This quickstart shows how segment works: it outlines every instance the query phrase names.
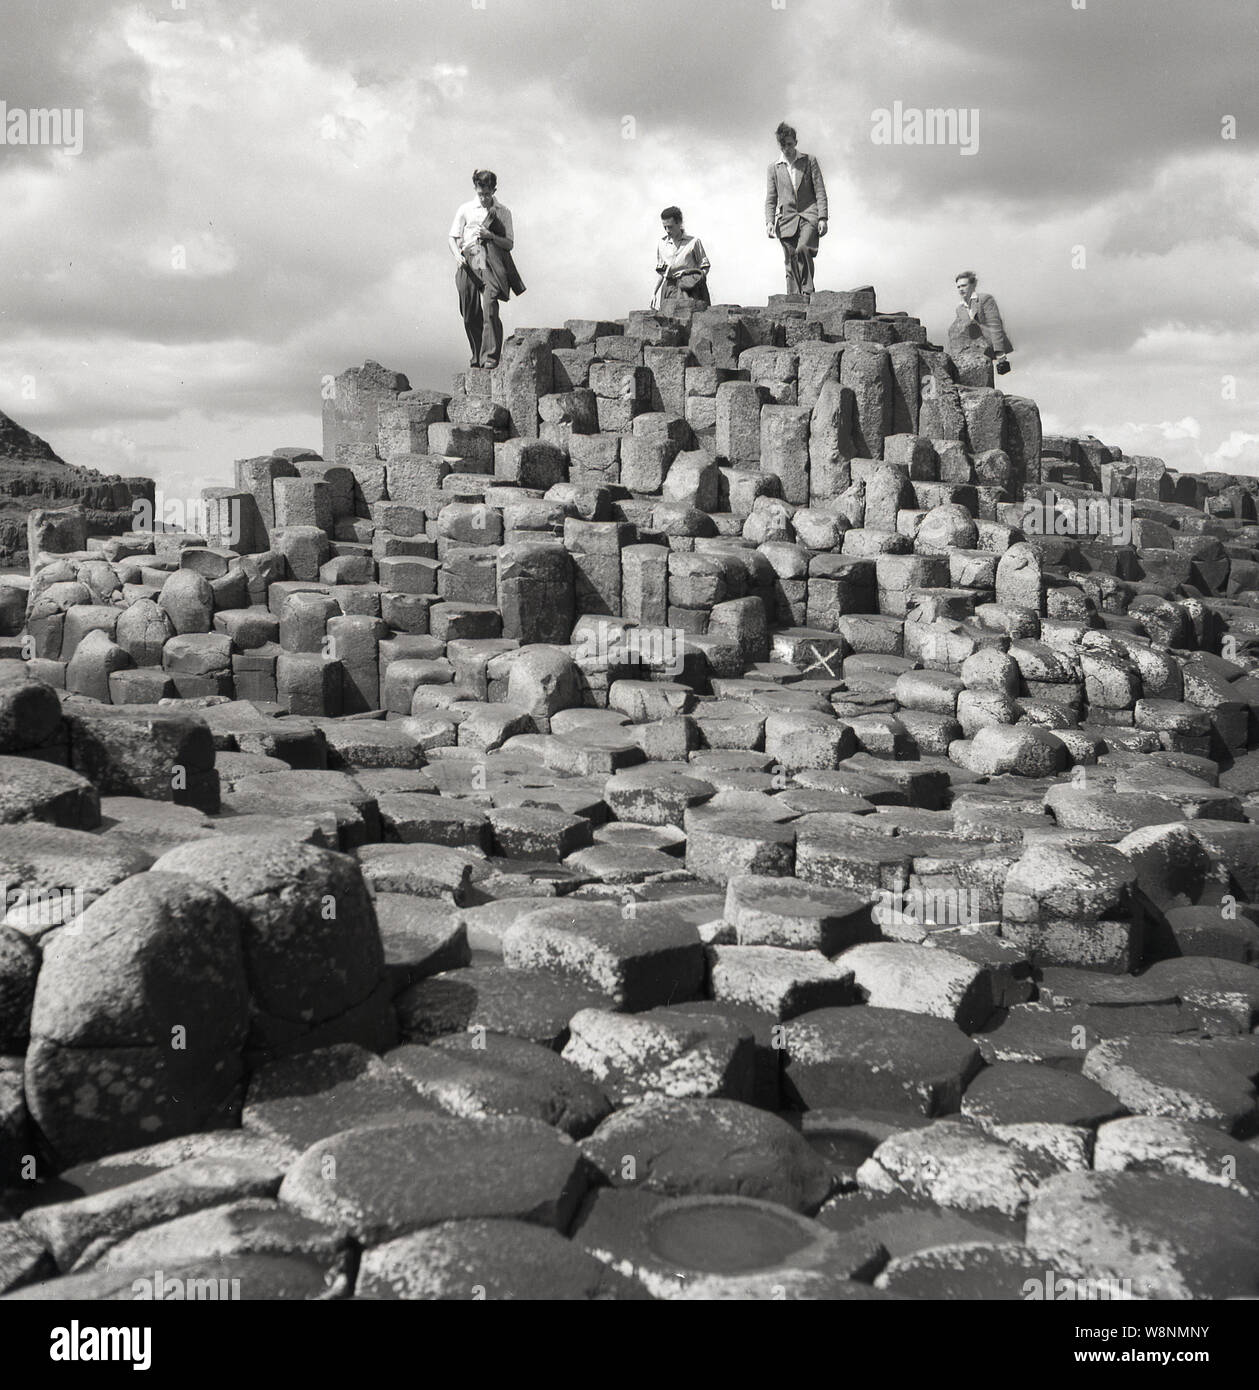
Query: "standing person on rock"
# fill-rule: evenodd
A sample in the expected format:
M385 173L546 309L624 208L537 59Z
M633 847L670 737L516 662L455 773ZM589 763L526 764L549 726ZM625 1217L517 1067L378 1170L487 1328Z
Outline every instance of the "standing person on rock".
M511 255L515 240L511 211L496 198L497 180L495 172L480 168L471 176L477 197L458 208L448 237L457 265L456 279L460 308L472 354L471 367L497 367L504 335L497 302L526 292Z
M980 351L994 360L997 374L1007 373L1011 368L1005 355L1014 349L1006 333L997 303L991 294L977 291L977 274L971 270L966 270L955 276L955 283L961 300L949 336L949 349Z
M712 304L706 283L710 262L699 238L688 236L684 228L682 212L676 205L664 209L660 214L665 234L658 245L656 271L660 278L652 308L688 299L706 306Z
M813 263L819 247L819 237L826 234L828 227L828 203L823 177L816 157L798 152L796 130L783 121L775 130L781 154L768 168L765 214L767 237L778 237L783 248L788 293L811 295L814 291Z

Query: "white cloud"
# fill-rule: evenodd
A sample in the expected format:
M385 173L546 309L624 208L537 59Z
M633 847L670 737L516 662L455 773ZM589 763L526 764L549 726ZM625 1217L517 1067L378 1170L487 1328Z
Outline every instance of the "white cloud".
M147 452L141 449L134 437L121 428L114 426L104 426L88 431L88 451L92 458L91 466L105 473L118 473L125 476L146 475L150 462Z
M259 0L245 12L207 0L168 21L136 7L101 8L88 44L20 0L42 64L57 56L86 92L89 141L82 160L10 159L0 165L0 260L10 269L0 310L0 405L77 463L153 470L168 488L226 481L232 457L284 443L318 443L318 378L373 356L422 385L444 386L466 359L445 232L477 166L494 168L515 219L526 296L505 309L507 327L622 315L650 298L659 208L677 202L713 257L716 299L757 304L782 288L781 255L761 227L764 172L777 119L793 119L825 168L833 216L817 267L823 287L875 284L881 306L919 313L939 343L954 312L953 272L972 263L1000 302L1017 349L1008 388L1039 400L1048 429L1093 432L1111 444L1203 468L1205 440L1222 441L1209 456L1247 464L1259 393L1255 320L1254 155L1178 134L1220 30L1213 17L1168 29L1187 90L1170 92L1114 60L1115 17L995 15L976 30L917 0L774 9L758 0L650 0L592 15L586 0L555 0L547 13L497 0L486 10L341 0L301 9ZM959 86L955 56L972 48L997 65L998 79L965 103L983 108L979 157L870 146L869 111L896 98L928 107ZM1125 120L1081 143L1079 110L1118 102L1106 83L1123 85ZM39 383L35 401L19 399L12 384L29 375ZM1083 244L1089 269L1072 269L1071 248ZM637 139L622 139L623 114L635 115ZM1235 376L1240 402L1220 391ZM1215 80L1237 65L1223 54Z
M1213 449L1204 448L1206 434L1200 421L1190 416L1177 421L1143 422L1126 422L1105 432L1106 442L1119 445L1128 455L1151 455L1162 458L1169 466L1183 471L1198 472L1218 471L1245 474L1259 474L1259 433L1235 428Z
M1150 424L1135 424L1130 422L1123 427L1128 433L1152 435L1168 442L1184 440L1198 440L1201 435L1201 426L1197 420L1191 417L1187 417L1179 421L1166 421Z
M1204 463L1208 470L1259 475L1259 433L1235 429L1215 450L1204 456Z

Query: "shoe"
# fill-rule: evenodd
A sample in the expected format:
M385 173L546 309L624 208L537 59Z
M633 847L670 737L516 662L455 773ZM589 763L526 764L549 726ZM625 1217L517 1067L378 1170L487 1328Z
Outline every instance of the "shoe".
M492 370L496 368L499 364L498 358L489 358L482 364L485 369Z
M471 369L478 369L481 365L479 361L474 359L470 361L469 368Z

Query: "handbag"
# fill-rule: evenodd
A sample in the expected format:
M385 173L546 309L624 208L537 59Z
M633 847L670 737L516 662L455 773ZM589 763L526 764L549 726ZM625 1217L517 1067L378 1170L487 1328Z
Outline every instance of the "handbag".
M687 271L671 276L666 269L658 268L660 275L651 303L651 309L658 309L662 303L666 285L673 285L687 294L706 285L706 273L697 270Z

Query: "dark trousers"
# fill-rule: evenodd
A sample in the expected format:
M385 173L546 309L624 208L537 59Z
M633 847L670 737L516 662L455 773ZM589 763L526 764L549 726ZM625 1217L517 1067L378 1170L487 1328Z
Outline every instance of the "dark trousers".
M784 253L787 294L811 294L815 291L813 265L818 247L818 230L814 224L801 221L795 237L779 237Z
M670 302L692 301L708 306L712 305L706 278L700 281L694 289L687 289L673 282L667 282L662 291L660 302L662 306Z
M485 365L492 360L496 364L501 354L503 331L496 294L479 280L464 263L457 268L456 281L461 312L474 364Z

